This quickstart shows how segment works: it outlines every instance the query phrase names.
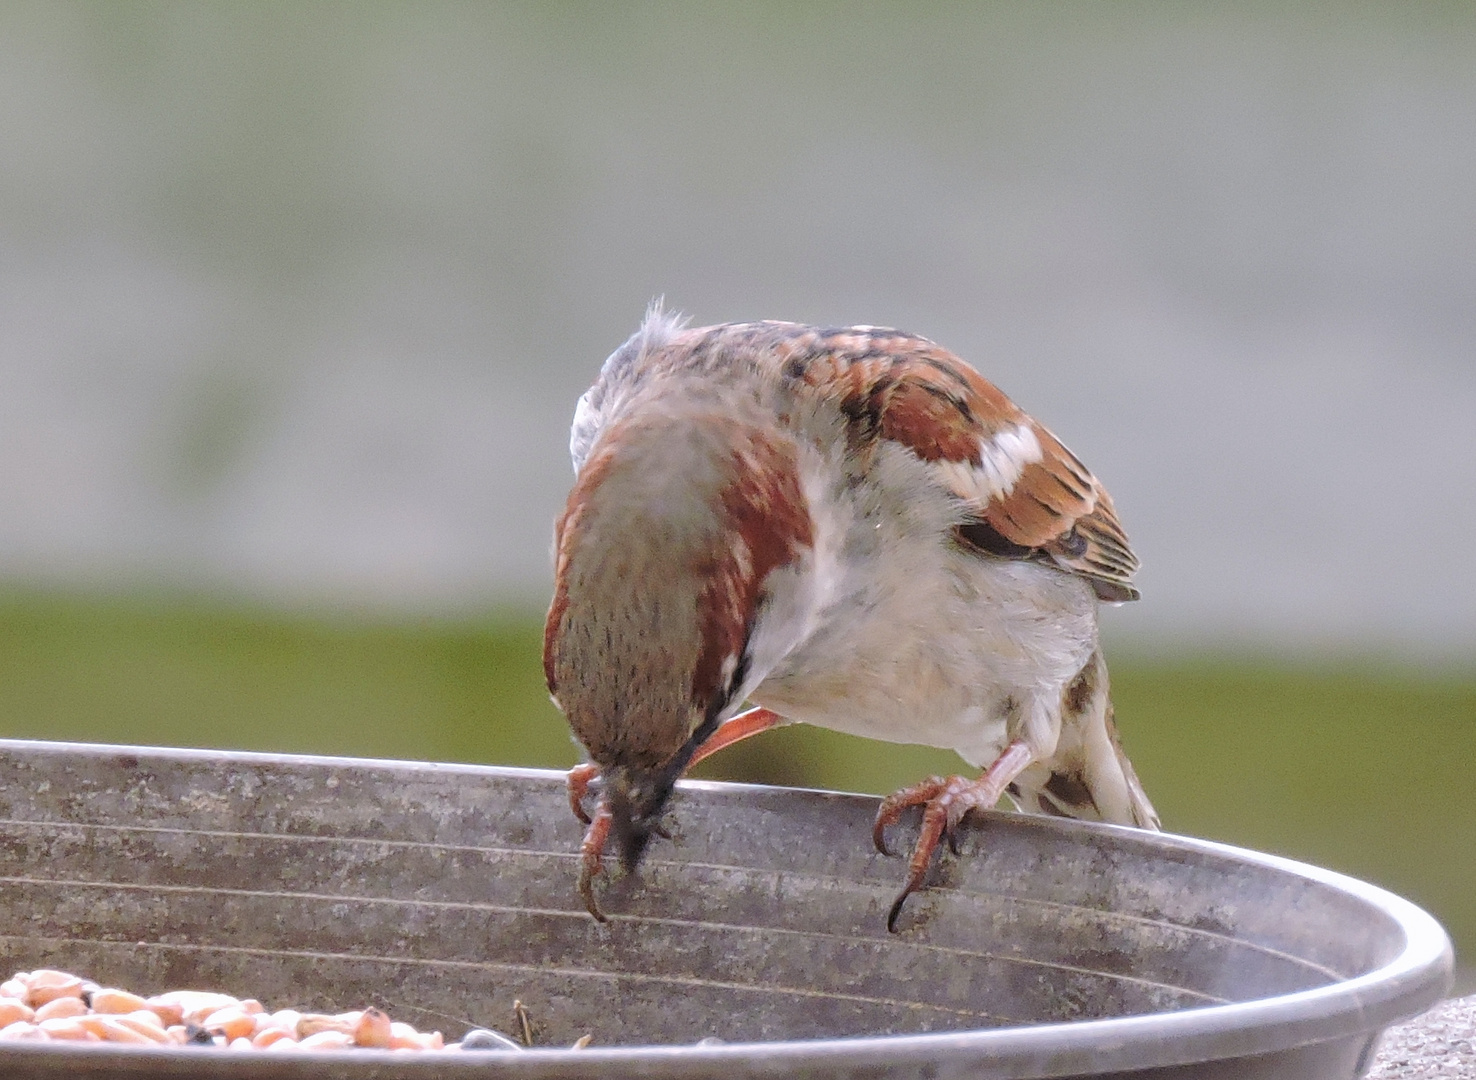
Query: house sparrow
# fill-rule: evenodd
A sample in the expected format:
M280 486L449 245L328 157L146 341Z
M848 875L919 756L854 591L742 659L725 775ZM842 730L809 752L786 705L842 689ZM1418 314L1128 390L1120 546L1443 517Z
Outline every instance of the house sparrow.
M627 870L636 866L680 776L701 756L777 724L800 721L871 738L949 748L984 772L977 778L931 778L885 799L876 818L873 841L886 854L885 831L909 807L923 807L922 824L888 928L926 875L934 851L972 808L990 809L1006 794L1022 810L1157 829L1158 819L1118 741L1098 637L1097 604L1137 599L1131 578L1138 567L1105 489L1069 450L958 357L924 338L873 326L826 329L775 321L690 328L655 308L635 335L612 354L576 408L570 443L577 480L555 529L556 584L544 632L547 687L592 761L570 773L570 806L587 824L579 889L591 913L602 920L592 887L611 833ZM596 775L604 785L592 818L583 803Z

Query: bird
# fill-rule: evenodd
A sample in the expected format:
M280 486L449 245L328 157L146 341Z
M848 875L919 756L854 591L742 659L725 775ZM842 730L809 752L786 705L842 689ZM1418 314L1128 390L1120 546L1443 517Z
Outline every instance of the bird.
M576 478L554 529L554 590L545 625L543 660L548 691L589 758L568 774L569 806L588 827L580 848L579 892L590 915L605 920L594 891L610 842L630 873L661 826L678 778L700 758L780 724L802 722L869 738L952 749L980 775L927 778L882 800L872 829L875 848L891 855L885 834L912 808L922 807L921 825L886 926L895 932L905 900L922 886L942 840L954 848L961 819L1007 798L1021 811L1158 829L1160 822L1118 738L1098 629L1098 605L1135 601L1138 564L1105 487L1058 439L959 357L924 337L876 326L822 327L771 320L693 327L654 304L635 333L611 354L576 407L569 440Z

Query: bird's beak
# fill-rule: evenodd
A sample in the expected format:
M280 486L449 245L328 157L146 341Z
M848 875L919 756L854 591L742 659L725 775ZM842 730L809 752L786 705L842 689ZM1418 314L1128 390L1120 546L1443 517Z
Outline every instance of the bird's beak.
M636 869L653 833L661 833L660 820L681 770L666 768L650 770L621 767L608 772L606 778L606 796L612 819L612 832L622 864L628 873Z
M680 749L665 763L654 768L622 764L605 770L606 794L612 820L612 830L623 867L629 872L636 868L653 833L665 836L660 820L677 781L689 766L697 750L716 727L715 714L687 739Z

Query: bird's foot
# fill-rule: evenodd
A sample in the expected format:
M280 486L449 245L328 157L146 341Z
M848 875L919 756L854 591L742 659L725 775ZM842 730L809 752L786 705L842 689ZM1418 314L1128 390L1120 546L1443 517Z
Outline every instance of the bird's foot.
M592 817L581 815L588 824L580 849L581 862L578 880L578 891L589 913L599 922L606 922L607 918L601 910L595 897L594 886L595 879L603 873L603 853L610 834L613 817L605 799L601 797L597 803ZM576 812L583 811L581 801ZM572 796L573 781L571 773L571 800Z
M786 722L782 716L757 706L724 722L694 754L687 767L689 769L721 749ZM569 802L573 814L584 824L591 825L591 818L584 805L591 788L601 776L600 767L591 761L572 767L567 776ZM658 835L667 836L663 831L657 829Z
M613 816L604 794L597 796L592 814L584 808L594 782L600 778L600 769L592 763L585 763L570 770L567 778L569 802L574 815L587 826L580 848L581 861L577 887L586 908L597 921L604 922L608 921L598 905L594 890L595 879L604 873L603 858L613 826ZM653 824L650 831L665 839L671 839L671 833L659 824Z
M874 823L873 840L877 850L886 855L892 854L885 841L885 829L897 822L906 810L915 806L923 807L922 824L909 861L905 884L889 910L887 921L888 931L895 932L897 919L907 897L920 888L941 840L946 838L951 849L957 854L956 829L963 817L976 806L984 805L986 793L979 791L981 781L958 776L948 778L934 777L895 793L883 801Z
M611 832L613 819L604 795L598 796L592 816L585 806L592 789L601 776L599 765L587 761L571 769L567 775L568 800L571 811L587 828L580 850L581 860L578 889L590 914L600 922L607 921L594 897L594 881L603 871L603 854ZM754 708L723 723L692 757L689 767L723 748L785 722L781 716L763 708ZM671 833L658 822L650 826L651 833L670 841Z
M590 814L584 809L584 802L593 783L600 775L600 768L591 761L576 766L568 772L567 781L569 804L574 815L585 825L590 825L592 821Z
M920 888L940 842L945 836L953 853L958 854L956 835L958 825L971 810L994 808L1007 786L1033 761L1033 754L1025 743L1017 741L1010 744L989 768L977 780L956 776L946 778L934 777L888 796L881 804L874 823L873 840L878 851L885 855L891 855L885 839L886 828L897 822L906 810L915 806L923 807L922 824L909 861L906 881L888 912L887 929L895 933L897 919L907 898Z

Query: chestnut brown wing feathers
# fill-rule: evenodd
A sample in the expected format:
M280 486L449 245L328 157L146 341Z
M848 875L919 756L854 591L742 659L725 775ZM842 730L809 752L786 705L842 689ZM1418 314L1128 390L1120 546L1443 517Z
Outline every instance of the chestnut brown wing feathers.
M840 405L860 441L884 440L905 446L925 462L965 506L968 517L957 532L963 545L992 556L1047 560L1088 580L1102 600L1123 601L1139 597L1131 580L1139 564L1118 521L1109 495L1086 467L1069 450L962 360L931 342L889 330L854 328L832 331L785 326L771 353L792 386L812 388Z

